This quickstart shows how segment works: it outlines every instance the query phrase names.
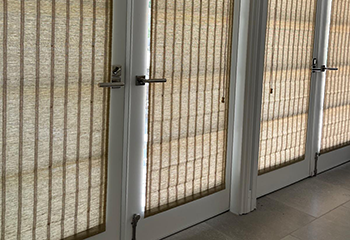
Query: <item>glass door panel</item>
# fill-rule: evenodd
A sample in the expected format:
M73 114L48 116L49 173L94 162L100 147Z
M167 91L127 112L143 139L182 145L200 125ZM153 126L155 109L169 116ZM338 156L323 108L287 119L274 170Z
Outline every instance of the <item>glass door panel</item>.
M306 137L309 106L309 99L311 75L310 66L312 58L314 43L314 36L316 9L317 0L306 0L288 1L270 0L268 4L268 11L265 50L265 56L262 101L259 156L259 174L261 174L304 160L305 156Z
M231 39L231 1L218 0L214 1L152 1L151 34L151 53L150 78L167 78L167 84L149 84L147 171L146 216L154 214L216 192L225 188L225 171L227 136L228 90L229 90Z
M323 122L321 148L321 153L331 151L346 146L350 144L350 84L349 80L350 76L350 10L350 1L348 0L343 1L333 0L332 3L331 24L330 28L328 54L328 66L335 66L340 69L337 71L328 71L325 89L325 95L323 113Z

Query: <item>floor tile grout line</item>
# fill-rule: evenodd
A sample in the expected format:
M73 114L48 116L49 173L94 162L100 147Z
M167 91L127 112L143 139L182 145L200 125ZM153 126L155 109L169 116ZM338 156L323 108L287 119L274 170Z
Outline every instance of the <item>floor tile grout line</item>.
M346 202L341 204L342 205L339 205L328 211L316 218L318 219L335 210L341 207L343 207L347 209L349 208L342 206L345 204L350 201L350 200Z
M330 171L326 171L328 172L323 172L318 175L314 177L317 181L319 181L330 184L331 185L338 187L350 192L350 188L348 189L349 188L345 188L342 186L335 184L329 182L320 178L316 178L319 176L322 176L324 174L330 173ZM350 173L350 172L342 169L332 169L332 171L340 171L346 173Z
M291 236L299 240L302 240L300 238L291 234L290 234L286 236Z
M296 236L294 235L293 234L301 229L306 227L312 223L319 219L320 218L316 218L314 219L307 224L301 227L300 227L294 231L288 234L287 236L290 235L298 239L301 239Z
M350 210L349 208L342 206L347 203L347 202L331 210L326 213L325 213L318 217L313 220L304 226L301 227L289 234L290 235L299 239L301 239L294 235L293 235L294 233L303 228L305 228L317 220L321 219L323 217L331 212L336 210L337 209L342 207ZM349 200L348 202L350 202Z
M346 202L339 204L341 205L336 206L328 211L317 217L305 212L295 208L295 207L281 201L277 199L270 197L272 194L278 192L282 190L282 189L281 189L267 195L265 195L265 197L269 197L271 199L279 202L280 203L285 204L285 205L293 208L294 209L304 213L315 218L317 218L321 217L329 212L334 210L340 206L341 206L344 204L345 204L350 201L350 194L349 196L349 200L346 201ZM294 186L303 182L309 181L309 180L313 179L316 181L328 184L329 185L335 187L340 188L350 193L350 190L344 188L338 185L335 185L331 183L317 179L317 176L314 177L305 179L300 181L295 184L293 184ZM287 189L293 185L291 185L283 189Z
M215 228L209 224L208 224L206 220L205 222L202 222L205 224L210 227L210 228L215 230L216 231L220 233L224 236L229 239L231 239L233 238L227 235L223 232L220 230Z
M347 201L335 207L324 213L319 216L314 216L308 213L298 209L293 206L290 205L286 203L284 203L278 200L279 199L269 198L271 199L279 202L280 203L281 203L289 207L293 208L293 209L303 213L316 219L314 219L314 220L319 218L338 208L342 206L350 201L350 199Z
M339 185L334 184L327 181L323 180L319 178L316 177L321 176L321 174L324 174L329 173L328 171L326 172L324 172L319 175L318 175L312 178L315 179L317 181L328 184L329 185L339 188L340 188L350 193L350 189L347 189ZM340 171L348 172L341 169L337 169L338 170L342 170ZM349 196L349 200L346 202L349 202L350 200L350 194ZM335 206L334 210L336 208Z
M315 219L313 219L305 225L300 227L297 229L296 229L285 236L283 237L286 237L290 235L298 239L301 239L297 237L292 234L307 226L316 221L318 218L314 217L313 218Z
M344 206L349 203L350 203L350 200L346 202L341 205L342 206L343 206L348 209L350 209L350 207Z
M264 196L268 198L271 200L276 201L281 204L283 204L283 205L293 209L294 210L295 210L301 213L308 215L310 217L315 218L312 221L318 218L318 217L312 215L301 210L297 209L294 207L276 199L269 197L269 195Z
M294 237L298 239L301 239L297 237L293 235L291 235L302 228L306 227L307 226L318 219L320 217L316 217L309 214L305 212L288 205L280 201L279 201L276 199L268 198L275 201L276 201L285 206L289 208L293 208L291 209L295 210L300 213L308 215L308 216L313 218L312 220L305 225L300 227L289 233L285 236L282 238L280 239L282 239L290 235L290 236ZM269 195L265 196L268 197L268 196Z

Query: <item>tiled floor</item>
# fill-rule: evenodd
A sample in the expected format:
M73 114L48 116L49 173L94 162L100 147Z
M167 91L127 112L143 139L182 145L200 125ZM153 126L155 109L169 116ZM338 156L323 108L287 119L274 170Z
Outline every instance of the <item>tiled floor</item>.
M237 216L231 213L226 213L183 231L166 239L167 240L180 240L184 239L195 240L307 240L350 240L350 163L344 165L312 178L303 181L271 194L259 199L257 210L245 216Z

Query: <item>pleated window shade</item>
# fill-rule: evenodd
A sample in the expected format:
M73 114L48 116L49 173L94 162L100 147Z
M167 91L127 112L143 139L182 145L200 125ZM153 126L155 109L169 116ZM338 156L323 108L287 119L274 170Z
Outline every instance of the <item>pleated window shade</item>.
M180 205L221 190L225 188L225 177L228 111L231 47L233 4L233 0L153 0L152 4L151 41L151 55L150 78L165 78L169 81L165 84L151 84L149 88L149 108L147 172L145 216L149 216Z
M305 151L307 125L309 98L309 88L311 77L310 67L312 63L313 42L315 22L316 6L316 0L288 0L284 1L278 0L269 0L268 5L264 71L262 101L261 123L260 132L259 173L261 174L296 162L300 160L304 159Z
M21 239L82 239L105 230L107 146L108 100L109 96L107 90L98 89L97 83L108 81L110 61L110 44L111 0L30 0L1 0L0 5L0 66L0 111L1 181L0 240Z
M324 102L322 135L321 148L321 152L327 152L350 144L350 84L349 80L350 74L350 53L349 55L350 43L349 37L350 31L350 0L345 0L341 1L337 0L332 1L331 25L330 29L328 55L328 66L338 67L340 71L328 71L326 77L325 98Z

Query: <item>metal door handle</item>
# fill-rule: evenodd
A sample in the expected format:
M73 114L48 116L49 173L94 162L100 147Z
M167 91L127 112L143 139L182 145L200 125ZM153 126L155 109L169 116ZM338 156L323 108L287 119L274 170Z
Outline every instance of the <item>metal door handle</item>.
M168 81L165 79L146 79L146 76L144 75L140 75L142 76L136 76L136 85L139 86L145 85L145 83L164 83Z
M121 82L112 82L108 83L99 83L98 86L102 88L108 88L117 89L123 87L124 87L125 84Z
M321 68L317 68L313 67L311 70L313 71L311 72L325 72L327 70L336 71L339 69L337 68L326 67L325 65L322 65Z
M338 68L326 67L323 65L322 68L323 71L328 70L334 71L338 71Z
M317 58L313 58L312 63L312 67L311 69L313 73L316 72L325 72L327 70L336 71L339 69L337 68L331 68L331 67L329 68L324 65L321 66L321 68L318 68L316 67L318 63L318 59Z
M121 81L121 77L122 69L121 65L115 65L113 66L112 67L111 82L103 83L99 83L98 86L101 87L105 88L105 87L114 89L118 89L122 87L124 87L125 84L122 82Z

